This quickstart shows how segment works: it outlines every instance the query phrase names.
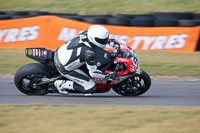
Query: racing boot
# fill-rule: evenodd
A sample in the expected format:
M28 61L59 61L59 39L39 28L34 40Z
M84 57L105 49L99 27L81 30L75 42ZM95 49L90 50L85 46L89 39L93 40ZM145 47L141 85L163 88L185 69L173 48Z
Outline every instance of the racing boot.
M74 90L73 85L74 82L73 81L65 80L56 80L54 83L55 87L58 89L59 93L67 95L68 94L70 93L66 90Z

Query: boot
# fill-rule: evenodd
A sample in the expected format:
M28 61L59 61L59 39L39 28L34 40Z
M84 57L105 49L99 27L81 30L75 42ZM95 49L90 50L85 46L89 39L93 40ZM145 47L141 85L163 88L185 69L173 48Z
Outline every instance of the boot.
M67 94L66 95L70 93L66 90L74 90L73 85L74 82L73 81L65 80L56 80L54 83L55 87L58 89L59 93L63 94Z

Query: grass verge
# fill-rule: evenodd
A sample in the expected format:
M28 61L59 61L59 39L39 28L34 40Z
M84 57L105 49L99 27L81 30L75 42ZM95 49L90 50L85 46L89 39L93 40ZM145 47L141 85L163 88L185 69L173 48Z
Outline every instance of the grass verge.
M148 132L157 133L167 133L171 132L176 133L180 132L183 133L195 133L200 132L199 124L200 122L200 108L171 107L131 107L123 106L125 107L117 106L88 106L66 105L0 105L0 131L3 133L8 133L12 132L19 133L33 133L38 132L59 133L63 132L84 133L90 133L88 132L97 133L133 133L131 132L144 133Z
M46 11L62 13L68 13L89 14L114 14L118 13L131 14L142 14L151 13L159 11L166 12L199 12L200 10L200 1L198 0L150 0L152 1L146 0L94 0L61 0L47 0L43 1L39 0L28 0L30 1L24 0L0 0L0 10L5 10L26 11Z

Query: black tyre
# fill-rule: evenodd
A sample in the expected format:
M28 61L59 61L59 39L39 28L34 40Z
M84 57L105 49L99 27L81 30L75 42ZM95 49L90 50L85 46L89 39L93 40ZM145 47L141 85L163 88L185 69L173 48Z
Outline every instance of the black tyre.
M195 13L197 14L193 14L194 19L196 20L200 20L200 13Z
M107 24L110 25L114 25L125 26L129 26L130 24L130 19L124 18L119 18L115 17L117 18L114 17L112 18L108 18L107 20Z
M41 82L43 78L44 79L50 78L52 76L50 72L48 72L48 70L46 66L42 64L38 63L31 63L33 64L29 64L25 65L19 69L17 71L14 78L14 82L17 88L23 93L27 95L44 95L48 93L48 89L47 86L37 86L34 84Z
M163 19L164 20L160 19L158 20L154 20L154 26L157 27L177 27L178 25L178 20L173 19L175 20L171 20Z
M135 15L123 14L118 14L113 17L123 18L134 19L143 19L148 20L146 19L150 20L154 19L154 16L152 15L143 14L139 15Z
M6 15L6 11L0 11L0 15Z
M193 13L189 12L157 12L155 13L154 14L155 18L157 19L161 18L162 19L193 19Z
M135 75L129 78L124 81L119 85L113 88L114 91L119 94L123 96L138 96L143 94L148 91L151 85L151 79L147 73L143 71L141 74L137 75Z
M132 26L139 27L154 27L154 21L152 20L146 19L148 20L142 19L132 19L130 22L131 27Z
M48 15L52 15L48 12L44 12L34 11L28 11L27 14L33 16L37 16Z
M152 15L134 15L134 19L138 19L142 20L140 19L149 20L153 20L154 18L154 16Z
M76 16L66 15L59 15L59 17L70 19L79 21L83 21L83 17L79 16L74 15Z
M7 15L0 15L0 20L6 20L11 19L11 17Z
M134 17L134 15L126 14L116 14L114 17L120 18L124 18L133 19Z
M110 15L95 15L92 17L97 17L110 18L114 16Z
M52 15L60 17L63 16L76 16L76 14L70 14L58 13L49 13L49 15Z
M24 15L26 16L13 16L10 18L15 19L28 18L33 17L34 16L28 15Z
M15 16L25 15L29 15L27 11L8 11L7 10L6 15L14 16L17 15Z
M179 26L182 27L189 27L200 26L200 20L179 20Z
M83 21L88 23L97 24L107 24L107 22L106 18L102 17L86 17L82 19L84 20Z

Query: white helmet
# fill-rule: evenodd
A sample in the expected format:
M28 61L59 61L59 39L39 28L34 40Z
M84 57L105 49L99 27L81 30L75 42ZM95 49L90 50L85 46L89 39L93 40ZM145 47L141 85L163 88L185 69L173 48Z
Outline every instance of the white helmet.
M108 30L104 27L100 25L93 25L89 27L87 35L88 35L88 37L89 41L93 43L95 45L101 48L105 48L107 43L108 43L109 35Z

